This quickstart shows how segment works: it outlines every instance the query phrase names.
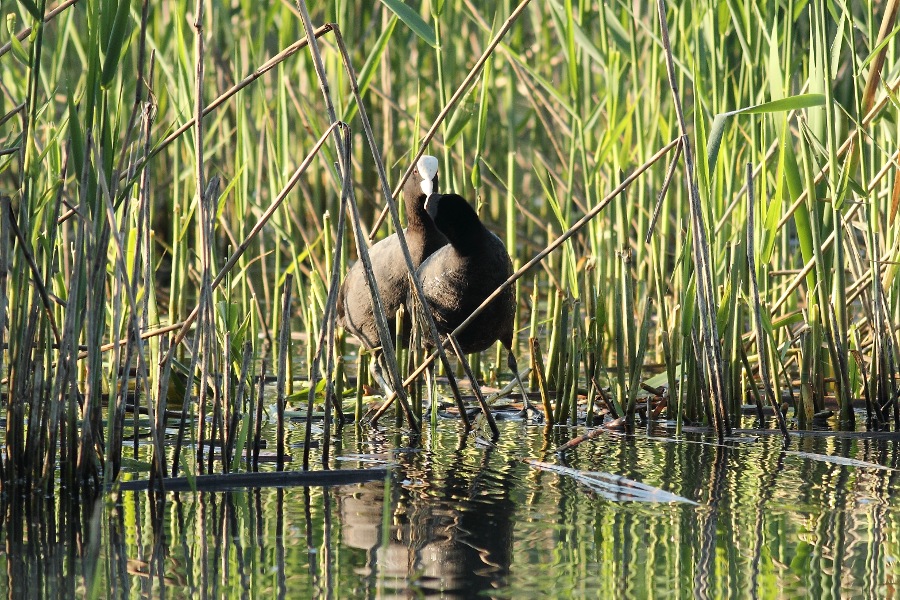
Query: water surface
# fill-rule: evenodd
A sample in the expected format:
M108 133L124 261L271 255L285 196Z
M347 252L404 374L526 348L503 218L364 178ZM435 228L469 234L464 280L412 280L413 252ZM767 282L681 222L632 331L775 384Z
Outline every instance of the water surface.
M95 502L7 503L0 587L6 597L165 597L174 598L267 597L402 598L437 595L450 598L601 597L633 598L654 597L884 597L893 595L899 549L900 502L893 496L898 483L898 439L871 440L824 437L797 439L785 453L777 435L739 436L719 446L712 438L690 433L677 439L666 429L630 436L606 433L559 457L553 449L582 430L557 429L547 438L542 428L515 420L500 421L501 437L495 447L459 433L456 422L444 420L417 439L385 429L342 429L330 464L333 469L389 465L390 477L362 484L324 488L244 489L227 492L165 494L163 503L146 492L109 493ZM536 468L528 459L563 467L563 473ZM295 445L291 450L298 462L303 451ZM632 489L630 480L650 487ZM295 438L302 435L302 424L296 424Z

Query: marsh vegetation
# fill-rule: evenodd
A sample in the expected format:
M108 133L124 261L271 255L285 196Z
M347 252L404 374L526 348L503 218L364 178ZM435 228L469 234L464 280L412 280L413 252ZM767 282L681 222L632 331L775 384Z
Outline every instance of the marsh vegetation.
M391 394L368 382L370 354L336 325L337 286L368 245L400 229L405 219L394 200L422 154L437 156L441 191L460 193L504 243L512 260L516 313L512 343L530 399L542 409L543 425L525 430L565 452L614 428L706 432L717 445L750 427L781 442L820 428L878 435L900 430L896 323L900 322L898 131L897 0L863 3L790 0L654 3L563 0L479 3L470 0L293 2L100 0L23 0L3 7L7 33L0 48L0 385L6 407L0 480L9 523L13 498L104 489L144 473L156 490L179 475L195 488L198 476L256 471L334 469L346 426L375 429L386 421L405 434L470 420L476 436L497 442L497 418L521 408L515 395L489 409L480 388L513 389L503 345L456 361L452 341L427 353L428 318L408 349L392 346L393 332L379 326ZM437 363L443 394L429 404L419 376L430 360Z

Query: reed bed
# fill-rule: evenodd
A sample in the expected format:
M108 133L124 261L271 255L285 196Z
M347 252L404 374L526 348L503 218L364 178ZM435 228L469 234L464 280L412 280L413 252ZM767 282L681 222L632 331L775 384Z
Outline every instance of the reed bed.
M127 459L142 459L154 479L259 468L262 420L283 421L295 404L307 418L303 467L308 469L313 417L323 417L326 469L330 431L346 422L364 423L364 357L334 329L334 301L341 274L366 245L403 225L392 196L424 151L441 158L441 189L458 191L477 204L481 218L504 238L517 269L519 351L530 350L533 386L549 423L595 425L621 417L625 426L665 418L712 427L721 438L739 424L746 404L764 427L808 428L835 414L834 426L853 430L859 405L870 428L900 430L897 381L898 229L896 18L900 0L865 5L798 1L701 3L500 2L488 9L468 0L296 3L96 0L24 1L7 8L8 41L0 49L0 294L5 446L0 467L2 486L50 490L59 479L72 486L113 482ZM411 373L438 357L452 383L455 370L442 349L437 357L385 352L408 428L428 422ZM475 379L508 381L498 354L488 353L471 361ZM278 468L290 468L279 428L275 452ZM266 366L278 373L276 391L266 390ZM462 394L454 387L458 413L465 415Z

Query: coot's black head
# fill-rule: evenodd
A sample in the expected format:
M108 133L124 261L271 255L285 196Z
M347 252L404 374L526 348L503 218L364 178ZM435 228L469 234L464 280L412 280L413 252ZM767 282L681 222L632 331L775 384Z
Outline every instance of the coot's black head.
M422 207L426 198L437 190L438 184L438 161L434 156L424 155L417 162L415 168L405 184L403 190L404 199L407 205L413 204Z
M453 246L462 250L468 245L474 245L487 233L477 214L470 204L462 196L452 194L431 194L426 201L425 207L438 229L444 234Z

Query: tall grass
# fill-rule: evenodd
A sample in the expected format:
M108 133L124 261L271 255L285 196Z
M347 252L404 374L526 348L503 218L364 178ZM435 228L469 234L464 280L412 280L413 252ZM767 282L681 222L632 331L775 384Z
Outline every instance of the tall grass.
M343 268L337 230L344 178L349 178L363 220L355 241L383 236L398 225L372 227L385 204L381 181L368 141L372 139L394 186L422 150L443 157L441 187L469 196L488 225L504 235L515 264L522 266L601 202L640 164L684 135L680 160L662 156L519 282L519 325L545 349L542 394L555 388L557 421L651 413L645 389L665 390L669 417L728 429L739 425L742 409L770 378L774 389L762 391L793 426L808 427L832 409L841 428L854 427L854 403L865 397L867 425L897 427L897 266L896 87L896 0L876 6L794 1L660 4L661 12L637 3L558 0L530 4L478 70L472 66L516 8L509 0L487 9L469 0L317 3L309 9L323 63L317 73L298 8L286 3L84 0L53 5L41 0L4 6L11 36L0 53L0 262L4 395L7 412L2 481L49 487L59 468L74 481L115 479L127 444L147 433L154 442L156 476L164 475L167 407L180 411L179 442L191 448L172 465L196 474L212 466L214 441L248 442L259 395L245 364L245 341L252 349L251 362L276 352L311 361L327 321L333 267ZM341 168L340 144L326 145L337 118L349 123L349 162ZM293 287L294 341L284 343L283 283ZM356 382L351 378L335 387L307 388L314 403ZM751 164L754 218L748 232L747 163ZM349 49L345 59L327 22L336 22ZM363 112L353 96L347 62L356 70ZM672 71L666 76L667 54L660 18L668 25ZM334 352L323 354L327 379L333 376ZM221 454L239 469L240 447ZM331 118L322 97L322 82L335 107ZM497 359L485 354L481 371Z

